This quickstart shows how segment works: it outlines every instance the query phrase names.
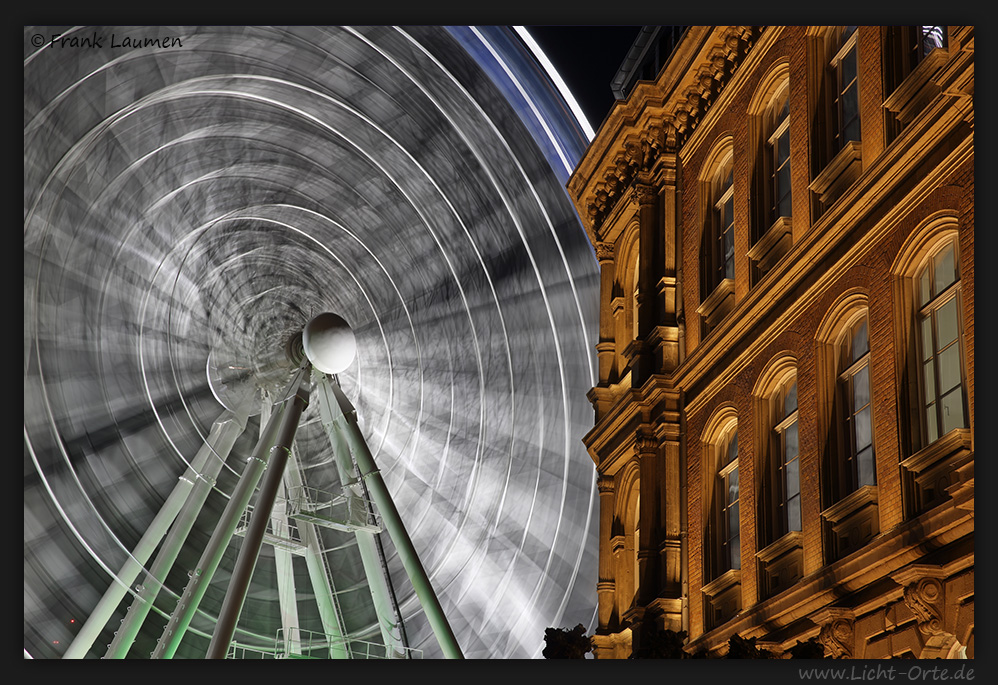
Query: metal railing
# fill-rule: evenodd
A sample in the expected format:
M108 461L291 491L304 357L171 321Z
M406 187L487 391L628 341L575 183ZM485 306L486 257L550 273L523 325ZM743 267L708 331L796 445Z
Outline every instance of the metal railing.
M345 656L352 659L382 659L399 658L422 659L422 650L407 648L401 653L380 643L354 639L346 639L297 628L291 628L286 631L282 629L278 631L275 647L276 658L301 659L325 659Z

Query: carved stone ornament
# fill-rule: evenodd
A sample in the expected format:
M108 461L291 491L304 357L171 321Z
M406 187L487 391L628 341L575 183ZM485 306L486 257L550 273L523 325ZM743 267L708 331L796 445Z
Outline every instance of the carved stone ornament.
M833 619L821 627L818 638L832 658L851 658L854 639L854 628L852 619L842 617Z
M598 262L613 261L614 257L614 244L609 242L601 242L596 242L595 247L596 255Z
M635 437L635 454L639 456L644 455L653 455L658 453L659 445L658 441L655 436L644 432L639 432Z
M905 587L903 593L904 601L907 606L917 618L919 630L925 635L936 635L943 632L943 623L942 602L944 590L941 581L936 578L925 578Z
M598 492L601 494L613 494L615 490L614 479L612 476L601 474L597 477L597 482Z
M640 205L650 205L655 203L658 195L657 189L653 186L642 184L638 184L634 186L635 198Z

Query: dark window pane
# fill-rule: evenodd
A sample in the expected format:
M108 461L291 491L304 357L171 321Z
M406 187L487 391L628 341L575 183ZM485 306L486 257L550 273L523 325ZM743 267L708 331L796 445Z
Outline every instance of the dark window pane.
M728 528L729 536L733 537L739 533L739 508L737 504L735 504L728 509Z
M869 366L865 366L856 372L853 378L853 407L854 411L866 406L870 402L869 370Z
M855 362L868 352L868 331L866 318L864 319L858 327L854 331L852 341L852 356L851 361Z
M785 461L788 461L796 457L799 453L798 424L795 422L788 426L785 432Z
M736 536L729 542L729 561L731 569L740 569L740 536Z
M728 446L727 458L725 463L729 463L738 457L737 431L731 437L730 442Z
M790 147L789 134L789 129L787 129L779 138L777 142L777 162L778 166L782 166L789 158Z
M925 411L926 415L926 424L927 438L929 443L934 442L938 437L936 410L936 405L933 403L926 407Z
M737 502L738 498L739 485L738 480L738 469L734 468L730 473L728 477L728 490L727 503L732 504Z
M858 487L862 487L866 485L874 485L876 482L876 478L872 447L869 447L857 453Z
M918 280L918 288L919 306L923 305L931 299L930 284L930 269L926 268L922 272Z
M936 350L936 348L932 341L932 317L926 316L922 321L922 360L930 359Z
M843 141L847 142L850 141L861 141L860 121L858 117L854 118L845 126L843 134Z
M842 59L841 64L841 79L840 86L844 91L853 89L855 97L855 89L849 88L856 78L857 70L857 63L856 50L854 46Z
M798 531L802 530L801 524L800 497L798 496L788 500L787 506L788 530L794 531Z

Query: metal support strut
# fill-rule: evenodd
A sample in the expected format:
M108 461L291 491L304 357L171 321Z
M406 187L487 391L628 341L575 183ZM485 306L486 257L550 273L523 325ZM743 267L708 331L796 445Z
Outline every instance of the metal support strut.
M297 387L282 401L287 402L277 439L271 450L271 455L249 526L239 552L207 653L206 659L224 659L232 639L258 558L277 494L280 488L294 438L301 416L309 401L309 393L311 364L305 364L297 377Z
M447 658L462 659L463 654L410 538L392 498L357 423L356 411L337 384L324 374L319 380L320 398L328 403L336 425L344 434L358 466L361 478L365 481L381 516L433 631L444 653Z

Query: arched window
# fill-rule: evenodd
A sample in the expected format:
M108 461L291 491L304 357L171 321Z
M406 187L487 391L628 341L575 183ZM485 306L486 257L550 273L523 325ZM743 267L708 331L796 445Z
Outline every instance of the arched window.
M713 217L711 221L713 249L711 285L715 287L724 279L734 279L734 252L733 173L730 157L714 178L711 196Z
M832 86L832 108L831 112L834 117L834 125L831 131L833 143L833 153L841 150L847 142L861 140L859 108L857 26L844 26L837 29L831 38L839 46L829 62L830 82Z
M756 452L757 512L756 521L757 557L760 597L771 597L797 582L803 575L802 505L798 416L796 360L785 352L773 359L762 373L753 392L755 399Z
M768 212L769 226L782 217L792 216L790 174L790 137L789 114L789 88L785 85L775 97L768 112L766 150L768 189Z
M790 145L790 82L788 61L780 61L762 78L748 108L749 145L755 148L755 169L752 175L751 210L751 240L748 255L751 267L750 274L753 285L768 273L792 247L792 203Z
M948 488L953 484L956 470L973 457L972 377L967 376L968 334L964 327L964 307L960 264L959 221L955 212L944 210L931 216L908 238L894 265L894 296L899 305L896 320L897 346L909 353L898 359L898 391L902 416L908 419L901 427L903 496L907 516L915 516L949 496Z
M733 426L724 435L718 446L719 467L716 486L721 494L719 502L721 507L720 516L720 560L723 566L718 570L741 569L740 548L739 489L737 426Z
M725 136L708 156L700 180L700 197L703 225L700 250L700 307L696 310L702 318L704 336L714 329L734 306L735 252L734 181L731 136Z
M839 412L841 471L840 493L846 494L866 485L875 485L876 473L873 442L869 351L868 321L865 314L856 320L842 333L837 344L838 370L837 388Z
M917 338L921 368L920 381L920 403L923 417L922 426L923 444L929 444L954 429L968 427L963 388L961 352L962 319L959 295L959 279L956 242L954 238L940 245L925 262L916 276Z
M859 68L859 31L857 26L820 27L810 32L809 51L809 103L813 112L811 120L812 181L810 187L814 194L814 210L818 216L834 203L858 178L862 168L861 122Z
M739 611L741 603L740 592L741 547L740 484L738 462L738 429L736 413L732 407L726 406L720 409L708 423L702 444L706 482L706 528L704 538L704 581L702 588L706 624L712 628L729 619Z
M773 442L776 449L779 492L778 503L779 511L778 520L782 525L782 532L801 531L801 493L800 488L797 383L795 377L786 381L771 398L775 424L773 428Z
M821 463L823 538L828 561L840 558L863 545L879 532L876 444L874 430L870 340L869 336L868 297L856 289L846 293L832 306L818 330L817 355L819 409L818 422Z

